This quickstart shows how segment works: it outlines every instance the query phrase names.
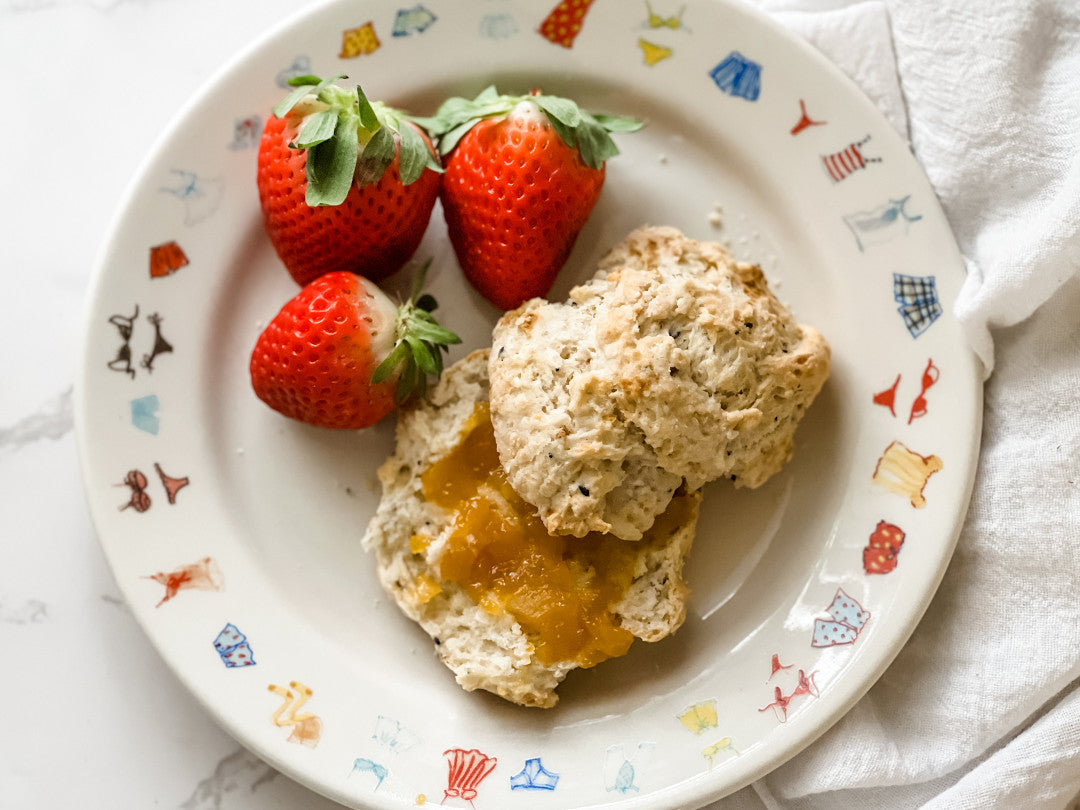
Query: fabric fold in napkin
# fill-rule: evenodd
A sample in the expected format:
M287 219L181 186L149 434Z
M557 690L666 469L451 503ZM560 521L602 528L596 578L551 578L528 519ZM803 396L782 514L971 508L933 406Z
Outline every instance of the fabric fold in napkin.
M977 4L964 0L868 0L846 3L841 0L762 0L758 6L813 44L861 87L896 129L908 141L939 196L967 264L968 278L954 310L989 375L995 363L991 328L1014 325L1027 318L1080 268L1080 93L1074 92L1080 69L1080 10L1071 0L986 0Z
M760 0L756 5L818 48L861 86L914 151L943 205L969 271L954 311L987 374L982 447L973 498L955 555L924 620L889 669L853 709L811 747L754 785L713 806L724 810L760 807L806 810L881 807L977 808L994 807L1067 807L1080 791L1080 487L1080 179L1080 6L1070 0L934 0Z

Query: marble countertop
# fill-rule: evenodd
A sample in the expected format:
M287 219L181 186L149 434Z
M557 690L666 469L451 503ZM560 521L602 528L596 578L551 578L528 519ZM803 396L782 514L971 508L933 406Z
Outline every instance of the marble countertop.
M91 525L80 479L73 424L74 390L90 279L113 216L134 175L180 107L237 52L295 12L297 4L280 0L186 0L0 0L0 61L9 77L7 191L0 202L5 248L0 264L8 309L0 323L0 345L7 347L0 363L0 579L0 638L7 732L0 739L0 808L180 808L184 810L329 809L339 806L278 773L219 728L158 655L122 599ZM724 809L764 806L749 788L723 803Z

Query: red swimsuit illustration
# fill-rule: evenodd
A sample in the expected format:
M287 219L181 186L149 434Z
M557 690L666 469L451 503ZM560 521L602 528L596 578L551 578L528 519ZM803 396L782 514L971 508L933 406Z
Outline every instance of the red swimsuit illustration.
M799 103L801 115L797 122L790 131L791 136L797 135L806 129L815 126L825 125L828 122L824 121L811 119L808 114L804 100L800 99Z
M929 359L921 377L919 394L915 397L910 408L908 422L909 426L915 419L926 416L928 412L927 392L940 378L940 371L931 358ZM898 374L891 387L874 394L872 398L874 404L888 408L892 415L896 416L895 404L902 375Z

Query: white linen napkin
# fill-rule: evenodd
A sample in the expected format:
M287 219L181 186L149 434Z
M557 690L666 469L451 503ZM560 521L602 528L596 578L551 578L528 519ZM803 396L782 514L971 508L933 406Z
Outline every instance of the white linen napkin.
M888 671L856 707L809 749L746 790L714 806L725 809L754 806L784 809L1066 807L1080 792L1080 434L1080 238L1080 4L1066 0L759 0L759 6L816 46L858 83L911 145L943 204L969 270L955 311L988 374L981 457L973 499L954 559L926 616Z

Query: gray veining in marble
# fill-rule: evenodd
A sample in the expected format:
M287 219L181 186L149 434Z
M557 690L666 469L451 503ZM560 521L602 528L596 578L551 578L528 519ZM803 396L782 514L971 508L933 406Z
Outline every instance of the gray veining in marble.
M73 388L70 387L45 403L41 408L7 427L0 427L0 458L28 444L45 439L59 440L73 429Z
M280 774L253 754L242 748L220 760L212 774L200 782L191 796L179 806L179 810L222 810L226 795L235 791L245 789L253 793L261 786L274 780Z
M125 612L130 613L131 611L129 606L125 599L120 596L111 594L101 594L101 600L106 603L112 605Z
M29 599L21 604L13 605L0 601L0 623L22 625L41 623L48 620L48 607L46 603L36 599Z

